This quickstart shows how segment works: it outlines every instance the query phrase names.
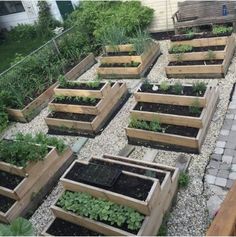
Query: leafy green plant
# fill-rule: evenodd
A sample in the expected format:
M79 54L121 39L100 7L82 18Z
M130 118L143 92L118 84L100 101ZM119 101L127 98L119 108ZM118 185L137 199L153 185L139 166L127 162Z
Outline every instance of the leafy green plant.
M169 52L172 54L184 53L191 52L193 49L194 48L190 45L174 45L170 48Z
M180 82L176 82L172 87L172 89L173 93L178 95L182 94L183 90L183 86Z
M198 99L196 99L189 108L189 112L196 115L200 115L201 113L200 107L200 103Z
M35 235L33 227L31 223L27 220L23 218L19 217L12 221L10 225L2 224L0 224L0 236L33 236Z
M87 83L87 86L91 88L95 88L94 89L99 87L100 85L100 81L94 80L96 81L91 81Z
M11 29L7 34L7 39L11 40L12 41L16 41L31 40L37 37L36 27L34 25L26 24L18 24L18 25Z
M103 221L110 223L111 225L115 225L119 226L127 225L128 229L133 230L138 230L141 226L144 216L133 209L128 207L123 206L101 198L96 198L86 193L65 191L59 199L56 205L62 208L67 211L69 211L94 220Z
M163 90L165 92L169 90L170 86L168 82L164 81L163 80L160 84L160 88L162 92Z
M203 95L205 93L207 86L208 85L204 82L196 82L195 84L194 82L192 88L194 93L197 95Z
M232 33L233 29L234 28L222 25L214 25L212 31L213 35L221 35L228 34Z
M142 85L142 87L144 90L148 90L152 88L152 84L149 84L151 83L147 80L149 79L145 79Z
M214 51L210 50L209 49L206 56L206 60L213 61L216 57L216 55Z
M178 181L178 186L181 188L186 188L188 186L190 179L189 175L185 172L180 172L179 178Z
M15 65L17 63L23 59L25 57L21 54L17 53L16 52L14 60L11 62L11 66Z

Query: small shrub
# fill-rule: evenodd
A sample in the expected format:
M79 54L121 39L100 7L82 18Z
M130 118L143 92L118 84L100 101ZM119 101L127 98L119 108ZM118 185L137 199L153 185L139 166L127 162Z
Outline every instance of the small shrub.
M173 45L169 51L170 53L175 54L182 53L191 52L193 49L194 48L190 45Z
M142 87L144 90L148 90L152 88L152 84L149 84L151 83L147 80L149 79L145 79L142 85Z
M163 90L165 92L169 90L170 86L168 82L164 81L163 80L160 84L160 88L162 92Z
M172 89L173 93L178 95L182 94L183 89L183 85L179 82L176 82L172 87Z
M94 89L99 87L100 85L100 81L94 80L96 81L91 81L87 83L87 86L91 88L95 88Z
M179 176L178 182L178 186L181 188L186 188L188 186L190 179L190 178L188 174L184 172L181 172Z
M196 95L203 95L205 93L207 86L205 82L197 82L195 83L194 83L192 87L193 91Z
M200 103L198 99L196 99L189 108L189 112L195 115L200 115L201 113L200 107Z
M23 24L19 24L16 26L7 33L7 37L9 40L16 41L31 40L37 37L36 29L35 25Z

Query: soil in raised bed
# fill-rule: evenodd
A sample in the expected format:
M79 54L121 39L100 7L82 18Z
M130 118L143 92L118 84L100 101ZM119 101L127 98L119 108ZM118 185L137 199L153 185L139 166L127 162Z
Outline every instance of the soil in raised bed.
M130 166L121 164L113 163L100 160L94 159L92 159L92 163L104 165L106 165L110 167L115 168L126 171L134 173L143 175L148 177L152 177L158 179L160 183L161 185L166 175L163 173L156 171L148 170L140 168Z
M203 109L204 108L199 108L199 114L193 113L189 110L190 106L173 105L169 104L150 103L144 102L138 102L134 109L135 110L140 111L144 111L160 113L170 114L181 115L186 116L199 117Z
M152 84L149 86L144 86L142 83L142 85L138 91L139 92L155 93L158 94L171 94L175 95L177 94L173 92L173 87L171 84L168 90L164 91L160 89L156 91L152 90L153 85ZM196 94L193 90L193 87L191 86L183 86L183 93L180 95L190 96L194 96L203 97L205 92L205 91L200 95ZM160 85L156 85L159 87L160 87Z
M154 183L150 180L144 179L141 178L128 175L122 173L114 184L113 187L109 188L110 187L105 187L104 189L111 191L141 200L146 200L147 197L150 191L153 184ZM79 176L78 174L78 170L80 170L80 166L82 166L82 164L75 163L74 165L64 178L74 181L79 182L80 182ZM92 186L99 187L99 185L95 184ZM106 175L106 173L103 174Z
M51 235L56 236L103 236L103 235L88 229L82 226L74 224L70 222L57 218L56 218L46 232Z
M106 56L138 56L139 54L135 51L125 51L121 52L117 51L118 52L108 52L107 51Z
M135 64L128 63L130 64L122 63L111 63L101 64L100 67L103 68L110 68L115 67L115 68L117 67L128 68L130 67L135 68L139 66L140 64L140 62L136 62L138 63L134 65Z
M71 82L68 82L66 86L67 87L64 87L60 85L59 86L58 88L67 89L71 89L86 90L99 90L106 84L104 83L99 83L98 87L94 88L92 86L88 86L90 85L86 83L73 82L75 83Z
M197 52L210 51L208 50L213 51L223 51L225 49L225 45L221 46L215 46L199 47L193 47L191 51L189 52L185 52L188 53ZM174 53L170 51L169 50L169 54L177 54L179 53Z
M80 101L76 100L76 97L65 97L63 100L61 99L58 100L56 97L52 102L52 103L61 104L76 105L94 106L96 106L100 101L100 99L96 98L94 98L94 102L89 101L85 101L81 99Z
M192 137L196 137L198 133L199 129L197 128L195 128L183 126L168 124L161 123L161 128L163 128L165 132L162 133L165 134L173 134L183 136ZM154 132L147 129L141 129L147 131ZM150 122L148 121L145 122L148 124L150 124ZM141 128L137 128L135 129L139 129Z
M223 63L223 60L210 60L212 61L208 60L204 61L205 60L198 60L196 61L184 61L180 62L174 61L176 62L169 62L168 66L181 66L196 65L219 65Z
M13 190L17 187L24 178L25 177L21 177L4 171L0 171L0 186Z
M0 195L0 211L4 213L6 213L16 201L8 197L6 197L2 195Z
M96 116L97 115L83 114L74 113L62 112L51 112L48 116L48 118L55 118L69 120L77 121L92 122Z

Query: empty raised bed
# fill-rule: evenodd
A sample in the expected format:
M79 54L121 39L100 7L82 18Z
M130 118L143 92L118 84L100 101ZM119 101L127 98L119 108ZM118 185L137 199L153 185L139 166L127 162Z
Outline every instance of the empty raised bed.
M93 136L100 132L109 120L119 109L128 97L128 91L125 83L117 83L99 82L93 81L95 82L68 82L64 85L61 85L55 88L55 98L49 105L49 107L52 111L45 120L49 128L49 133L75 135L91 135Z
M39 93L41 89L37 89L39 90L35 92L34 98L30 98L26 96L24 100L24 106L21 108L16 107L16 108L11 107L7 108L7 111L11 120L22 122L28 122L32 120L44 107L46 107L49 102L52 98L54 93L54 89L58 84L58 83L55 79L50 83L49 84L50 80L48 78L48 80L45 84L40 86L45 88L43 92ZM65 75L66 78L70 80L75 79L77 78L87 70L95 63L95 59L93 54L91 52L89 55L85 57L79 62L77 62L77 65L72 68L68 68L68 72Z
M169 63L165 70L168 78L220 78L225 76L226 74L235 50L235 40L233 36L224 36L222 37L199 38L174 42L171 42L171 46L168 57Z
M211 86L207 86L203 83L200 82L193 85L181 85L180 83L170 84L164 82L160 85L157 85L145 83L134 93L136 103L131 112L131 120L129 125L126 129L126 133L130 144L139 144L167 149L171 149L189 152L200 152L207 130L209 124L213 115L218 99L218 88Z
M161 53L159 43L152 41L147 41L147 45L144 51L140 55L135 51L135 47L132 44L112 46L106 46L105 48L106 54L102 56L101 60L101 64L97 71L98 75L104 78L139 78L145 74L149 69Z
M0 203L2 203L0 210L0 220L7 223L19 216L26 213L32 207L36 208L36 206L47 192L52 184L72 161L72 151L64 145L60 151L60 152L54 147L48 147L44 145L39 145L20 140L13 141L11 140L2 140L0 143L0 188ZM37 196L37 199L32 198L32 195Z
M101 158L92 158L86 162L75 161L62 177L61 181L65 189L59 198L51 208L56 219L58 219L78 225L78 228L86 228L86 230L111 236L116 235L153 235L157 233L162 221L165 212L170 206L173 196L177 189L178 169L171 167L165 167L161 165L155 164L151 167L152 163L139 162L135 163L134 159L129 162L127 158L106 155ZM116 177L116 181L111 186L104 183L107 179L106 175L109 173L109 180L113 174L118 172L122 172ZM55 226L54 221L45 228L44 235L50 234L57 235L49 231ZM108 172L99 171L100 167L105 167L111 171ZM97 170L91 170L89 165L98 166ZM113 214L113 210L117 210L117 214ZM66 203L72 204L71 209ZM99 208L92 214L94 208ZM98 181L103 181L103 183L98 184ZM108 213L104 210L108 207ZM104 211L99 211L100 207ZM88 210L86 214L83 210ZM126 158L127 162L123 162ZM103 177L100 176L103 172ZM72 208L73 206L78 208Z

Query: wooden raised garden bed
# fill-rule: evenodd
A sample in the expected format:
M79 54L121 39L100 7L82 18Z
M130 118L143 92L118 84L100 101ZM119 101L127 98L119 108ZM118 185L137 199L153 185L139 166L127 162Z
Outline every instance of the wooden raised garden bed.
M4 162L0 162L0 176L5 177L5 181L2 180L0 186L0 202L2 207L0 207L0 221L5 223L9 223L17 217L25 214L32 208L36 206L51 187L52 184L59 176L70 164L73 160L72 156L72 152L70 148L67 148L61 155L57 151L55 147L49 147L49 151L43 160L35 162L31 162L25 167L20 167ZM33 194L35 197L34 199Z
M47 89L30 103L22 109L19 109L7 108L7 111L9 115L10 119L14 120L15 121L23 122L25 123L31 121L35 116L39 114L42 109L46 107L52 98L54 93L54 89L58 84L58 82L56 82ZM94 55L91 53L81 61L73 68L68 72L65 75L66 78L70 80L76 79L92 66L95 62L95 60Z
M133 231L123 226L112 225L108 222L92 219L76 213L66 210L59 205L57 200L51 208L56 219L65 221L76 225L80 228L86 228L86 231L93 231L99 234L111 236L119 235L124 236L144 235L148 236L156 234L162 222L163 216L170 206L172 200L177 188L177 183L179 172L178 168L170 167L147 162L142 162L118 156L105 155L101 158L91 158L88 162L75 161L66 172L61 179L64 189L62 196L68 191L75 193L85 193L90 195L95 198L100 198L122 206L127 206L144 216L144 218L139 229ZM99 180L110 179L109 175L114 173L113 169L121 171L112 187L100 186L95 184ZM43 235L56 235L59 231L52 233L51 229L55 219L44 230ZM97 166L99 171L96 176L87 174L90 165ZM139 190L136 198L129 196L135 193L135 190ZM105 173L99 169L105 167L110 171ZM81 181L84 175L88 180ZM91 183L89 177L92 177L94 184ZM103 178L99 175L103 172ZM146 193L146 198L144 198L144 193ZM148 188L145 184L149 183Z
M235 50L235 40L233 36L225 37L204 38L198 39L179 41L171 43L171 46L176 45L185 45L192 46L193 48L192 52L172 54L168 54L169 64L165 69L168 78L220 78L225 76L226 74Z
M106 49L107 56L104 55L101 60L101 66L97 70L98 75L104 78L139 78L143 76L147 72L151 66L159 56L161 54L160 47L159 43L152 41L148 47L145 52L140 55L128 55L134 52L134 47L132 44L126 45L119 45L117 49L107 46ZM113 52L121 53L121 55L110 56L109 53L115 53Z
M56 103L55 99L49 104L49 108L53 111L45 120L49 128L49 132L56 133L66 133L70 135L91 135L93 136L100 132L104 126L125 101L128 95L128 91L125 83L119 83L117 82L112 84L105 82L107 83L100 83L98 88L94 89L86 87L87 83L80 83L80 85L84 85L84 89L80 89L60 88L59 86L55 88L55 96L75 97L79 97L84 99L89 98L94 100L94 103L86 102L87 103L77 102L73 103L70 101L63 101L63 103Z
M207 130L215 109L218 99L219 93L217 87L207 86L205 92L200 96L194 96L191 85L184 85L182 95L177 95L171 94L172 86L167 92L163 93L160 90L155 92L150 89L145 89L141 86L134 94L135 98L137 102L131 111L131 118L135 119L138 121L142 121L145 126L149 125L151 129L152 123L156 122L161 127L156 130L129 125L125 130L130 144L139 144L167 149L182 150L192 152L200 152ZM190 109L195 106L197 102L197 114Z

